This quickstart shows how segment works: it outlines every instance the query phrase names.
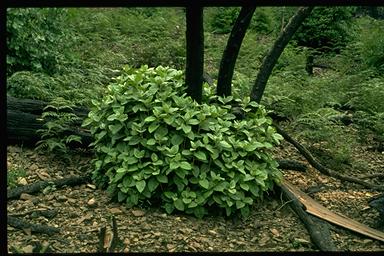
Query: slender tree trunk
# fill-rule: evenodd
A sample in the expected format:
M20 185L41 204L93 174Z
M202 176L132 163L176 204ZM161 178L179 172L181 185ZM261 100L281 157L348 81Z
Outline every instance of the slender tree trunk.
M305 68L307 72L309 75L313 75L314 59L314 55L311 53L310 52L306 58L306 66Z
M191 5L186 7L186 51L187 49L186 58L186 71L185 78L187 89L187 94L199 103L201 103L202 97L203 72L204 54L204 41L203 14L203 7L198 4Z
M302 23L306 17L308 17L314 7L312 6L310 7L303 7L299 8L295 15L290 19L288 23L278 37L273 46L267 55L264 59L258 74L251 92L250 99L260 103L263 94L269 77L272 72L273 68L284 49L294 34Z
M222 96L231 96L231 84L236 61L241 45L247 29L249 25L256 8L256 6L243 6L237 18L233 27L230 35L225 49L222 56L218 78L217 91L217 95Z

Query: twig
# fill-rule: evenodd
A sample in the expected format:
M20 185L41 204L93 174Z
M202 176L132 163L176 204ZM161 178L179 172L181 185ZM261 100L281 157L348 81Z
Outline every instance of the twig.
M57 228L43 225L37 224L32 224L25 221L19 218L18 218L11 216L7 216L7 221L10 226L20 229L31 229L31 232L41 233L45 233L51 235L59 232L61 231Z
M377 185L369 183L357 178L340 174L324 166L317 161L307 149L298 142L295 140L283 130L275 123L274 122L274 126L276 127L277 132L281 134L284 138L285 139L296 147L301 154L305 157L312 166L322 173L329 176L343 180L355 183L371 189L379 190L380 191L384 191L384 186L382 185Z
M46 187L50 185L54 185L57 187L61 187L65 185L72 186L78 185L86 183L90 181L90 178L87 176L73 176L71 177L66 178L50 181L39 181L32 184L17 187L12 189L8 189L7 192L7 199L12 199L19 198L22 193L26 193L30 194L38 192L42 190Z

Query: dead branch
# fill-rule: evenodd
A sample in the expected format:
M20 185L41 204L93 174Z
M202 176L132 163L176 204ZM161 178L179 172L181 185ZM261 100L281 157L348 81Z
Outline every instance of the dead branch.
M381 191L384 191L384 186L382 185L376 185L362 180L358 178L353 177L340 174L326 167L319 163L305 147L295 140L289 135L280 127L275 123L274 122L274 126L276 127L277 132L281 134L284 138L286 140L295 146L298 150L308 161L311 165L319 171L324 174L338 179L355 183L363 186L367 188L373 189Z
M7 221L10 226L23 230L24 229L31 229L31 232L42 233L43 233L51 235L59 232L61 231L57 228L44 225L36 224L32 224L21 219L16 217L11 216L7 216Z
M281 169L286 170L293 170L301 172L305 172L307 170L307 166L304 164L300 162L294 160L278 159L277 161L279 165L278 167Z
M23 193L33 194L42 190L46 187L50 185L53 185L57 187L61 187L66 185L69 186L74 186L90 182L90 177L86 176L73 176L71 177L66 178L50 181L39 181L29 185L21 186L7 190L7 200L12 199L19 198L19 196Z
M375 178L384 178L384 173L375 173L371 174L360 176L360 179L364 179Z
M322 251L338 251L337 247L334 244L331 238L330 231L327 224L321 220L313 216L311 216L305 212L303 204L299 200L296 196L292 193L282 184L280 188L286 200L290 201L289 204L304 224L309 233L311 239L316 246Z

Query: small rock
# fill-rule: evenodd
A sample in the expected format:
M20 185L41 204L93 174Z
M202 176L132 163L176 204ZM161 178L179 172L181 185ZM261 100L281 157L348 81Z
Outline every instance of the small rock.
M96 189L96 186L92 184L87 184L86 186L94 190Z
M32 245L28 245L24 247L23 246L22 251L25 253L33 253L33 249L34 249Z
M110 208L109 211L110 213L118 215L123 213L121 209L117 208Z
M213 235L217 235L217 232L214 230L208 230L208 234L209 233Z
M33 164L28 168L32 171L36 171L35 170L39 169L39 166L35 164Z
M37 175L40 179L45 181L46 180L50 180L51 178L51 177L48 173L44 171L39 171L41 172L36 172Z
M67 197L63 195L60 195L56 197L57 200L61 202L64 202L68 200L68 198Z
M273 228L270 230L273 235L276 236L280 236L279 231L277 229Z
M169 251L170 251L176 247L174 244L167 244L166 246Z
M20 196L20 199L23 200L28 201L32 201L34 197L34 196L31 195L26 193L22 193Z
M24 185L24 186L28 184L28 183L26 179L27 178L21 177L19 177L17 181L18 184L20 185Z
M91 198L87 203L88 206L92 207L96 206L96 200L93 198Z
M145 214L143 211L139 210L132 210L132 214L136 217L144 216Z
M304 244L310 244L310 242L304 239L300 238L295 238L294 241L295 243Z

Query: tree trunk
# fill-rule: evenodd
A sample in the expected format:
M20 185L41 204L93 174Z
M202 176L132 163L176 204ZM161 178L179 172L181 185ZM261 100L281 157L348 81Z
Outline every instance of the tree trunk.
M267 55L264 59L258 74L251 92L250 99L260 103L263 94L269 77L272 72L273 68L284 49L294 34L302 23L306 17L308 17L314 7L312 6L310 7L303 7L299 8L295 15L290 19L288 23L278 37L275 42L273 46Z
M312 55L311 53L307 56L306 61L306 68L305 66L306 71L309 75L313 75L314 59L313 53Z
M187 50L186 59L186 71L185 78L187 89L187 94L193 98L196 102L201 103L202 97L203 72L204 54L203 13L203 7L198 4L194 5L190 4L186 9L186 52Z
M231 83L233 75L235 65L238 54L244 37L251 20L257 6L243 6L235 22L228 40L227 45L224 51L222 56L218 78L217 91L217 95L222 96L231 96Z

